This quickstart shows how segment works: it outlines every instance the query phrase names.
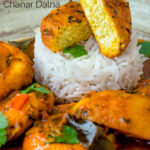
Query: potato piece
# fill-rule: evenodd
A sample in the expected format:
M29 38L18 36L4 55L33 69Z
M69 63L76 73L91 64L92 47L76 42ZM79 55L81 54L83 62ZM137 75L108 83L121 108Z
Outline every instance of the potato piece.
M52 11L47 15L49 16L44 17L41 24L41 32L42 40L46 47L47 47L54 52L57 52L62 50L67 47L72 46L78 43L82 40L86 40L91 36L92 32L89 25L87 20L85 16L82 8L79 3L75 2L70 2Z
M21 109L17 109L17 107L15 107L14 106L12 102L15 99L12 99L21 93L18 90L17 92L13 92L9 97L0 103L0 111L6 116L9 123L9 124L6 130L7 130L7 141L9 141L13 140L17 138L21 135L32 125L35 120L39 119L43 116L44 117L49 115L46 114L51 112L54 101L54 97L52 93L45 95L46 94L41 94L36 92L32 92L28 94L28 99L26 102L22 103L22 105ZM17 106L17 102L14 104ZM20 104L19 101L18 103ZM20 100L21 102L21 99Z
M83 8L86 16L89 22L94 33L96 39L100 48L101 53L108 57L112 58L121 55L121 54L125 49L130 41L131 31L131 16L128 2L125 2L125 0L80 0L81 5Z
M11 91L20 89L23 86L27 85L32 82L33 76L33 70L32 63L28 57L22 52L17 48L6 43L0 41L0 100L1 100L8 95Z
M123 91L117 91L109 90L95 93L97 92L92 92L88 94L84 94L86 95L81 99L81 101L74 106L71 113L75 115L76 117L86 119L107 127L112 128L124 133L131 134L132 137L136 137L141 138L148 140L150 140L150 130L149 126L150 122L150 97L143 96L134 94L129 94Z

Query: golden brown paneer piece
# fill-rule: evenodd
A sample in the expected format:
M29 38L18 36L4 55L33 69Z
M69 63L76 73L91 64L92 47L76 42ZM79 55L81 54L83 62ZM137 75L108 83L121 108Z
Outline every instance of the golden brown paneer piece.
M125 50L128 45L130 41L131 31L131 17L129 5L125 0L80 0L80 3L84 10L86 16L88 20L96 39L100 48L101 53L108 57L112 58L121 55L121 53Z
M43 94L35 92L32 92L28 94L21 94L20 90L16 92L13 92L10 96L0 103L0 112L1 112L6 116L8 121L7 134L7 141L15 140L17 138L21 135L32 125L34 121L41 118L46 119L47 116L48 118L48 112L49 114L52 110L52 108L54 101L54 97L52 93L47 94Z
M32 82L33 74L33 70L32 63L28 57L22 52L17 48L6 43L0 41L0 100L1 100L8 95L11 91L20 89L23 86L27 85Z
M149 126L150 122L150 97L146 96L142 96L137 94L129 94L123 91L119 91L107 90L108 91L97 92L93 92L86 94L83 97L80 102L76 104L73 108L71 113L75 115L77 118L81 118L89 120L94 122L100 125L104 125L107 127L115 129L126 134L130 134L133 137L142 138L148 140L150 140L150 130Z
M52 11L45 17L43 19L41 23L41 32L42 40L46 47L48 47L51 51L56 52L62 51L63 49L74 45L78 43L83 40L86 40L91 36L92 32L90 28L89 24L85 16L82 8L79 3L75 2L70 2Z
M29 130L26 134L23 144L23 150L35 150L39 149L46 150L86 150L83 145L79 144L72 144L54 143L50 143L54 141L53 136L59 136L61 135L61 131L60 131L65 123L66 125L67 120L65 115L56 115L49 117L49 119L45 122L36 122L34 127Z

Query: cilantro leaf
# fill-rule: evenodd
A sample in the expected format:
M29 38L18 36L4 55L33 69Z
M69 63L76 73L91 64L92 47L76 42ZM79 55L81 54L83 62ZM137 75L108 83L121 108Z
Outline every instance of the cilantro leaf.
M150 57L150 42L145 41L141 43L136 44L138 45L137 46L141 45L142 46L139 52L140 54L144 54L145 57Z
M62 136L56 137L58 136L54 137L53 135L53 137L55 141L51 143L58 143L73 144L78 144L80 142L78 138L78 134L76 130L73 128L67 125L64 125L63 128L62 132Z
M36 87L38 84L39 83L35 83L26 89L21 91L21 94L25 94L29 93L33 91L43 94L48 94L51 92L45 88L41 86L40 87Z
M3 117L2 112L0 112L0 129L6 128L8 126L8 122L6 116L4 116Z
M6 135L2 135L2 137L0 134L0 149L7 141L7 139Z
M82 56L86 55L89 53L85 50L84 46L78 45L74 45L76 46L65 48L64 48L62 52L64 53L62 54L69 54L73 56L74 58L78 58Z
M0 129L0 136L3 136L7 134L6 130L3 128L4 129Z
M34 89L35 91L41 93L45 94L49 94L50 92L50 91L43 87L38 87Z
M7 133L5 129L6 127L7 129L8 123L6 116L2 115L2 112L0 112L0 149L2 146L3 145L7 142L7 136L6 135Z

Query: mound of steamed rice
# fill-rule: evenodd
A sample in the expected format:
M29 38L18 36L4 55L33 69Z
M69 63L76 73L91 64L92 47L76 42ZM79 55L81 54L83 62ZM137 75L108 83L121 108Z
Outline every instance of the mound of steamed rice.
M142 69L143 67L143 63L145 59L143 55L139 54L139 48L141 47L136 47L138 41L136 33L133 31L131 38L131 41L127 48L123 54L117 58L111 59L104 56L99 52L99 48L95 39L92 35L89 40L83 43L82 43L85 47L89 54L76 59L64 56L62 53L54 53L46 47L42 42L41 38L40 29L36 29L35 46L35 51L34 49L35 56L34 61L35 77L38 82L49 87L51 91L55 93L58 98L64 99L68 101L74 101L79 100L83 94L88 92L92 90L97 91L109 89L117 90L120 89L131 89L137 85L143 73Z

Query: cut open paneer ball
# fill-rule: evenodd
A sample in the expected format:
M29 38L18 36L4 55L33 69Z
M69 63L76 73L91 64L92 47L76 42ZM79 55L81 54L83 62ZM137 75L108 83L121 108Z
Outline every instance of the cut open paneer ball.
M81 5L83 8L86 16L92 29L96 39L100 48L101 53L106 56L112 58L121 55L121 53L125 50L128 45L130 41L131 31L131 15L129 5L125 0L80 0Z

